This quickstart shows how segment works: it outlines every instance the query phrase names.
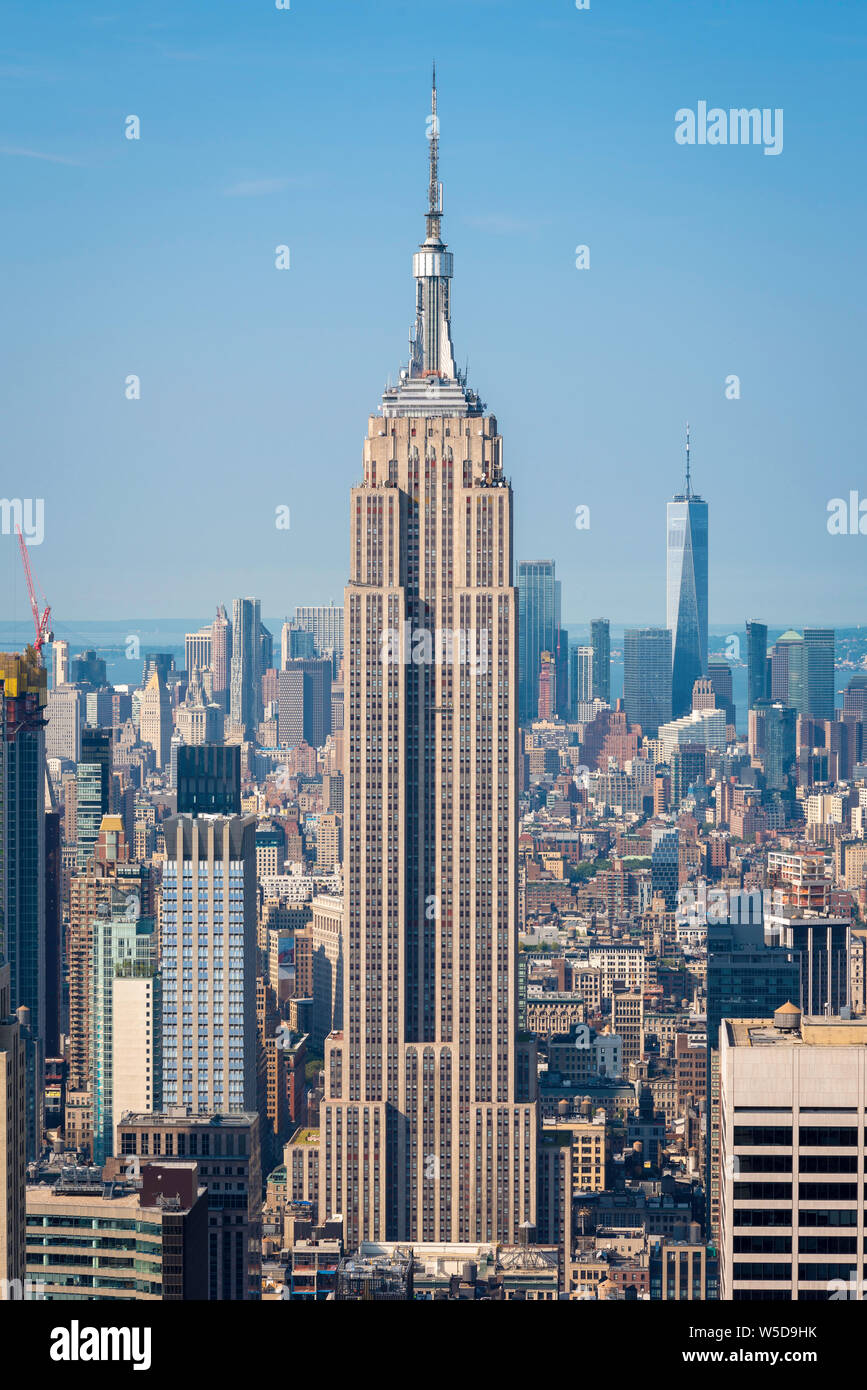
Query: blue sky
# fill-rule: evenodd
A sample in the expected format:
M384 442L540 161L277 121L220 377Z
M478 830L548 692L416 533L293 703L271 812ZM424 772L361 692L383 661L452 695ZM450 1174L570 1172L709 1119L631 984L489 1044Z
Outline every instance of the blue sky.
M711 503L711 624L757 616L773 624L861 621L867 536L828 536L827 501L867 487L864 447L865 6L856 0L594 0L585 12L562 0L334 0L293 0L287 12L267 0L154 0L136 4L6 0L0 54L0 244L5 272L0 360L4 494L45 498L45 541L30 556L58 621L207 612L236 594L256 594L268 614L341 597L347 571L349 486L358 479L366 420L404 359L413 305L411 255L423 233L430 61L438 59L446 238L456 258L452 321L458 354L500 425L515 496L517 558L555 557L570 624L604 612L616 622L664 622L664 503L681 482L684 421L692 423L694 484ZM698 104L784 109L784 153L770 158L759 148L676 145L675 111ZM26 597L14 538L0 535L2 618L25 617ZM141 377L141 400L124 399L127 375ZM291 247L291 270L274 269L279 244ZM590 530L574 529L577 505L590 506ZM141 140L123 137L129 114L141 118ZM575 269L576 245L590 245L590 269ZM725 399L727 375L740 376L741 399ZM291 508L290 530L274 527L278 505Z

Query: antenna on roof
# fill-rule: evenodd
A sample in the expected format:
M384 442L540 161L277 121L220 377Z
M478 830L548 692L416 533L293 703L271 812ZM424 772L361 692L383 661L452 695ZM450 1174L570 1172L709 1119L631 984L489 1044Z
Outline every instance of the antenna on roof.
M689 500L691 496L690 463L690 430L689 421L686 424L686 487L685 491L686 499Z

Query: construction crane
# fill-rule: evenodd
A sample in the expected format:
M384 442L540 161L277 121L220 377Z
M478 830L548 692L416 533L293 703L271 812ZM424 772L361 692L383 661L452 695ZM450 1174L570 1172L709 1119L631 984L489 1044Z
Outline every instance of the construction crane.
M40 617L39 607L27 547L20 526L16 524L19 543L36 634L34 645L37 656L41 656L41 651L44 641L53 641L53 633L47 629L51 611L40 588L40 592L46 605Z

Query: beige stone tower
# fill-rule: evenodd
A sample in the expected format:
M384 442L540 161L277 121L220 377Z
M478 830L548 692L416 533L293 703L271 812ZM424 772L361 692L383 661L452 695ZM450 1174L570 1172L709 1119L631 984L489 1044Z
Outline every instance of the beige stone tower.
M450 329L451 257L441 239L441 190L437 180L438 130L434 87L427 237L414 259L418 306L409 367L369 421L362 483L351 490L351 579L345 591L344 932L345 987L342 1030L326 1042L326 1096L321 1108L319 1216L344 1216L348 1240L515 1241L522 1223L535 1223L537 1115L533 1050L517 1040L517 598L513 577L511 489L504 478L498 425L455 368Z
M148 682L141 700L140 711L140 737L142 742L149 744L154 748L156 765L162 770L169 762L172 731L172 723L171 704L168 691L161 681L158 671L155 667Z

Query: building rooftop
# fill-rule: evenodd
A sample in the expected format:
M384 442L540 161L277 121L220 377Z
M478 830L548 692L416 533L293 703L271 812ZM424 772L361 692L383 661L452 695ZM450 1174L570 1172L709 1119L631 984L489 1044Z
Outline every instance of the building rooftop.
M151 1126L155 1124L166 1127L191 1124L224 1128L248 1127L258 1120L258 1114L254 1112L222 1112L218 1113L206 1112L190 1112L184 1107L173 1107L164 1112L124 1112L119 1123L126 1126L144 1124Z
M315 1146L319 1144L320 1136L320 1130L309 1128L297 1132L288 1142L294 1145L310 1145Z
M723 1019L729 1047L798 1047L803 1046L826 1047L867 1047L867 1020L854 1020L835 1017L803 1016L799 1032L776 1028L773 1018L732 1020ZM777 1014L784 1013L793 1018L799 1011L790 1012L793 1006L783 1006Z

